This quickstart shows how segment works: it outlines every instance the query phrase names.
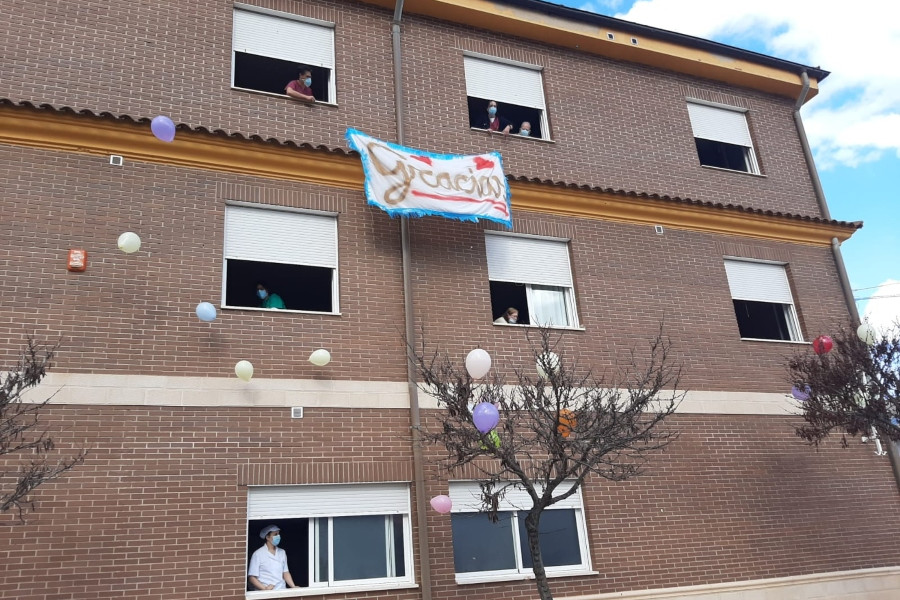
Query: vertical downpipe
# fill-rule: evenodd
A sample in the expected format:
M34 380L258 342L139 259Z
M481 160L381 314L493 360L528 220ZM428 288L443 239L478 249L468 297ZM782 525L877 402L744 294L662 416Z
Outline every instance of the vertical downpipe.
M418 539L422 600L431 600L430 550L427 523L427 507L424 470L420 429L421 421L415 365L407 350L407 379L410 408L414 477L416 519L418 526ZM404 115L405 109L402 74L401 23L403 7L403 0L397 0L391 28L394 86L396 132L398 144L405 145ZM406 342L409 348L416 348L413 295L412 290L409 221L407 217L400 217L402 268Z

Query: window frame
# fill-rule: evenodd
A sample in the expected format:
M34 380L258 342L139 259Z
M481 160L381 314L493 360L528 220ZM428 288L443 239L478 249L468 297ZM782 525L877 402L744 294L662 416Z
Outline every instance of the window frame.
M222 309L321 315L340 315L340 297L339 288L340 262L339 231L338 213L273 205L225 200L225 217L223 226L222 279L221 300L220 305ZM330 218L334 220L334 266L320 268L330 268L332 272L331 283L331 311L321 311L294 309L286 308L282 309L251 306L231 305L227 303L228 275L228 260L240 260L247 261L252 259L229 256L228 245L228 220L227 215L229 208L243 208ZM269 264L277 264L297 266L317 266L300 263L276 261L251 261Z
M232 10L231 74L230 79L230 88L235 90L268 95L281 98L290 98L283 90L291 79L287 80L281 92L277 93L243 87L235 85L235 77L236 53L234 37L237 29L235 25L235 15L238 11L261 14L266 16L324 28L330 30L331 39L330 66L316 65L302 59L284 59L263 55L253 54L263 58L293 62L297 65L306 65L318 69L323 69L329 71L327 91L328 96L326 100L315 99L317 104L337 105L336 64L336 24L332 22L316 19L295 14L242 3L234 3Z
M467 106L471 98L483 100L486 106L487 102L494 100L500 105L514 106L539 111L540 137L530 136L526 139L549 141L553 141L550 132L548 109L546 98L543 66L522 62L470 51L463 51L463 73L466 84L466 90ZM472 90L470 86L470 72L466 59L487 62L505 66L500 68L512 68L535 72L540 81L540 106L525 105L510 101L504 92L497 93L497 90L490 90L491 93L471 93L484 91L479 89ZM467 107L470 129L477 131L487 131L489 130L471 126L472 116ZM521 123L514 123L510 134L519 137L518 130ZM498 111L503 116L503 111ZM485 94L488 98L482 98ZM532 122L532 128L536 125Z
M270 521L308 519L308 551L307 564L309 585L305 587L291 588L275 592L260 590L245 592L247 598L289 597L326 594L342 594L417 587L415 578L411 515L410 487L408 482L380 482L376 483L358 483L267 485L249 486L247 518L245 523ZM386 536L385 555L389 564L394 561L396 553L396 541L392 526L394 518L399 516L402 520L404 576L334 581L335 550L334 546L333 519L354 516L382 516L385 520ZM354 511L342 503L335 503L332 515L323 515L321 510L308 507L303 492L307 492L306 499L318 489L330 488L333 495L352 501L354 488L369 494L376 494L379 488L403 486L403 505L401 509L388 512L374 512L361 508ZM262 494L266 488L279 490L274 492L284 494L284 489L292 489L296 494L289 508L265 510L261 513L259 506L254 510L253 494ZM320 567L319 537L317 532L324 521L327 525L328 571L326 581L315 581Z
M748 117L749 109L688 97L686 102L692 133L696 147L696 140L700 139L719 144L738 146L743 149L745 163L748 170L735 169L716 165L709 165L702 162L699 151L695 146L697 157L702 167L725 170L724 171L761 176L761 172ZM719 139L697 135L697 125L690 109L691 104L721 111L727 111L731 113L737 113L743 115L743 124L746 131L746 144L736 144Z
M563 293L563 300L566 312L568 323L564 325L556 324L547 325L551 329L581 329L576 303L574 274L572 270L571 239L494 231L485 231L485 254L488 265L488 282L517 284L525 286L525 291L529 324L505 324L493 323L498 326L515 327L539 327L543 325L535 322L533 309L534 287L545 288L560 288ZM568 280L567 285L558 285L551 283L526 281L519 277L509 277L501 275L502 278L492 277L491 268L490 248L491 244L486 240L492 236L499 238L514 238L520 240L532 240L536 243L553 243L565 245ZM494 320L492 308L491 320Z
M487 571L457 572L454 564L455 582L460 585L528 579L533 578L533 567L523 567L521 540L523 536L527 539L527 533L519 530L520 515L527 514L529 508L524 505L521 496L528 497L522 488L516 488L500 501L500 513L512 513L510 518L511 526L510 530L513 540L512 548L515 564L515 568ZM582 489L580 488L569 498L557 505L550 506L544 511L569 510L573 511L581 561L580 565L544 566L548 577L581 576L595 574L592 567L587 525L584 512ZM453 501L451 512L451 524L454 514L485 514L480 510L470 510L480 506L480 489L476 481L450 481L450 496ZM467 501L465 495L470 495L471 499Z
M786 324L788 331L789 339L746 337L741 334L739 320L736 313L736 308L732 306L738 328L738 332L741 340L783 343L804 343L803 335L796 306L787 271L787 263L779 261L772 261L742 257L724 256L723 263L729 288L729 293L733 306L735 301L764 303L783 307ZM745 263L780 267L784 278L784 285L790 297L790 302L779 302L759 296L749 297L735 297L734 283L728 272L728 263ZM745 296L745 294L738 293L739 296Z

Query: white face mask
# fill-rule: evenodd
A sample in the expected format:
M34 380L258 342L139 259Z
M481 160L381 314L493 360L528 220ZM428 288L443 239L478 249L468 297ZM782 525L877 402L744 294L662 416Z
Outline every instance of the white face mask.
M518 316L511 316L509 317L508 318L508 322L512 324L518 323L517 322Z

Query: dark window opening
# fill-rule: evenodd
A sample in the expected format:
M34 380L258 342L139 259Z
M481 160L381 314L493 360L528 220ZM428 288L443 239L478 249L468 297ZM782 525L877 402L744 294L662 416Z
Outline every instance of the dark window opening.
M695 138L699 158L701 165L716 167L745 172L752 172L752 168L748 163L747 155L749 151L747 147L699 138Z
M265 544L265 540L259 537L259 532L268 525L274 524L280 527L281 541L278 547L285 550L287 555L288 569L295 584L301 587L309 587L309 531L310 523L309 519L276 519L278 520L248 521L247 566L253 553ZM259 591L247 580L247 591Z
M542 110L505 103L497 102L498 115L508 120L513 124L510 134L517 134L523 121L528 121L531 126L531 132L529 137L544 138L541 126ZM467 97L470 128L488 129L488 116L487 109L490 99L484 99L473 97Z
M754 301L733 300L736 315L741 338L748 338L778 340L793 340L788 322L790 307L784 304Z
M500 282L490 281L491 306L492 312L492 320L495 320L504 314L507 309L511 307L516 308L519 312L517 324L526 325L530 324L530 319L528 308L526 285L518 283Z
M320 312L334 312L332 302L333 268L317 267L227 259L226 276L225 305L231 307L261 307L261 301L257 295L257 283L263 281L270 293L278 294L284 302L286 309Z
M575 514L574 510L557 510L543 511L538 528L540 549L545 567L580 565L582 560ZM519 523L519 532L523 567L528 569L533 568L533 563L525 521L528 516L528 512L517 512Z
M285 88L290 81L298 79L301 63L238 52L234 52L234 87L285 95ZM312 91L317 101L330 102L329 94L331 70L321 67L309 66L312 73Z

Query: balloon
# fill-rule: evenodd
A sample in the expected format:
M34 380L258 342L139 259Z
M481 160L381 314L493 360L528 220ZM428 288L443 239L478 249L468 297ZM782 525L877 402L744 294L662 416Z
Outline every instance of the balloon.
M559 412L559 418L558 431L563 438L568 438L577 424L577 420L573 411L566 409L561 409Z
M452 507L452 501L448 496L444 495L439 495L434 497L429 501L433 509L439 513L445 514L451 511Z
M877 333L871 325L867 323L862 323L857 329L857 334L860 340L864 342L865 344L870 346L874 345L877 340Z
M326 365L331 361L331 356L328 350L324 349L316 349L310 356L308 360L313 364L321 367Z
M475 379L479 379L485 376L491 367L491 359L489 354L484 350L479 348L469 352L465 360L466 369L471 377Z
M492 402L481 402L473 409L473 421L476 427L482 434L486 434L496 427L499 422L499 412Z
M246 382L249 382L253 375L254 370L252 364L246 360L242 360L237 362L235 366L235 373L237 377Z
M810 391L810 387L808 385L801 389L796 386L792 386L791 390L791 394L793 398L800 401L804 401L808 400Z
M899 419L896 417L892 417L890 421L892 425L896 427L900 427L900 419Z
M536 363L536 367L538 375L543 378L548 378L550 374L555 373L558 369L560 360L558 355L552 352L546 352L540 356ZM550 373L546 372L543 367L545 365L550 368Z
M120 235L117 241L117 245L119 249L128 254L133 253L140 249L141 243L140 237L136 233L130 232L125 232Z
M196 315L201 321L208 322L214 321L217 316L217 314L215 306L208 302L200 302L196 308Z
M174 122L168 117L160 115L153 118L151 122L151 130L154 136L164 142L171 142L174 140L176 128Z
M813 342L813 348L816 354L821 355L830 352L833 346L833 341L831 337L826 335L823 335L816 338Z

